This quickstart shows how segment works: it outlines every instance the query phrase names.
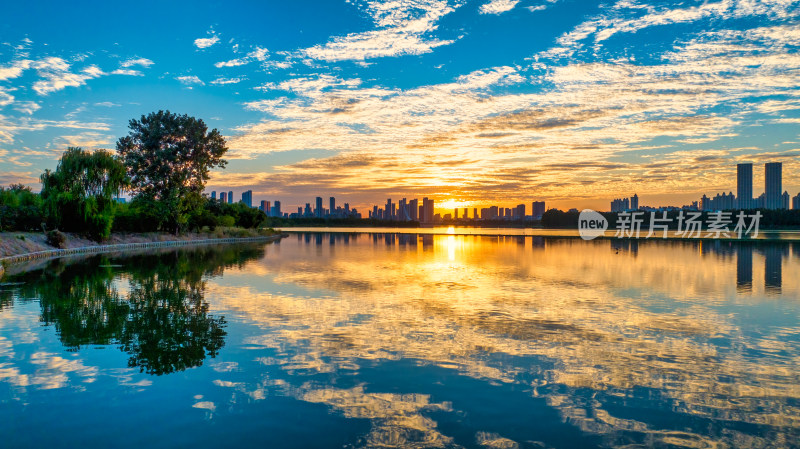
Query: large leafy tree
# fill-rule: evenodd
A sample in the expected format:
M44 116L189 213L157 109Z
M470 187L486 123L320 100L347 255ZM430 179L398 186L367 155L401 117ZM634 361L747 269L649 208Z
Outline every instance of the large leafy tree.
M216 128L209 131L203 120L185 115L174 114L167 111L158 111L129 122L130 134L117 140L117 149L127 168L131 181L131 187L141 201L150 202L162 218L161 228L177 233L184 229L192 212L202 206L202 193L211 169L225 166L227 162L222 158L227 150L225 139Z
M46 170L41 176L42 189L41 196L46 214L51 225L62 230L86 234L95 239L103 240L109 237L113 222L115 207L114 199L128 184L126 170L119 158L106 150L86 151L79 148L70 147L62 156L55 171Z

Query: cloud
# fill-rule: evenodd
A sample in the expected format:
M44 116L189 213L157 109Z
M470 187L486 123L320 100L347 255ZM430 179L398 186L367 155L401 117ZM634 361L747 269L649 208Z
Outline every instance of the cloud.
M372 19L376 29L332 38L329 42L299 51L299 57L331 62L347 60L359 61L368 59L430 53L436 47L452 44L455 40L440 40L430 35L438 28L438 21L444 16L452 12L462 4L461 2L449 3L445 0L416 0L407 2L393 1L386 2L374 1L357 2Z
M250 63L256 61L264 62L268 59L269 52L266 48L256 47L253 51L249 52L243 57L225 61L221 61L214 64L216 68L242 66Z
M204 49L212 46L216 44L220 41L219 37L217 35L213 35L208 38L199 38L194 40L194 45L200 49Z
M70 71L71 65L61 58L57 57L48 57L33 63L32 67L36 69L41 79L33 84L33 90L40 95L46 95L53 92L61 90L67 87L78 87L86 84L87 80L100 77L106 74L96 65L90 65L75 73Z
M30 69L34 61L27 59L19 59L14 61L10 65L4 66L0 66L0 81L13 79L20 77L25 70Z
M198 77L194 75L188 75L186 76L179 76L174 78L179 81L179 82L187 86L196 85L204 85L205 83Z
M495 14L495 15L512 10L521 0L491 0L491 1L482 5L479 10L481 14Z
M246 79L247 78L240 77L237 77L233 78L218 78L212 81L211 80L211 84L219 85L236 84Z
M22 101L18 102L14 105L14 109L23 114L31 115L42 107L38 103L31 101Z
M99 102L94 104L95 106L106 107L118 107L122 105L115 103L107 101L103 102Z
M120 66L124 68L135 66L141 66L147 68L154 64L152 60L144 58L132 58L121 62Z

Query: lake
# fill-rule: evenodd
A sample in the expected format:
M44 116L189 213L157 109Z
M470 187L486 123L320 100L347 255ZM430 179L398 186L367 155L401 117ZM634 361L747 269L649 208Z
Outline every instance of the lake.
M0 289L0 431L2 447L274 447L278 448L439 447L501 448L682 447L799 447L800 421L800 242L780 241L583 240L527 235L444 235L383 230L372 232L296 232L279 242L205 246L55 260L26 267L11 267Z

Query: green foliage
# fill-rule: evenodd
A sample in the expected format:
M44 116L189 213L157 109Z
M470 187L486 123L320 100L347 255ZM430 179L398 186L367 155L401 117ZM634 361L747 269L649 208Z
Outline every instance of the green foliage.
M41 197L31 191L31 188L20 184L14 184L6 188L0 187L0 231L34 231L41 230L42 224L45 220L42 205Z
M163 218L160 224L161 229L176 233L189 228L191 216L196 216L203 202L201 194L212 168L225 166L227 162L222 158L227 150L224 138L216 128L210 131L202 120L186 115L173 114L168 111L159 111L129 122L130 134L117 141L117 150L124 161L131 179L132 189L139 198L160 202L163 208Z
M225 227L233 227L235 224L235 218L229 215L224 215L226 216L219 217L218 222L220 226Z
M62 156L54 173L47 169L41 177L42 189L41 197L50 226L69 231L83 233L96 240L108 239L113 224L115 209L114 197L128 184L125 168L117 157L104 150L90 152L77 148L70 147Z
M52 230L47 232L46 236L46 240L49 245L58 248L62 249L66 247L66 235L58 230Z

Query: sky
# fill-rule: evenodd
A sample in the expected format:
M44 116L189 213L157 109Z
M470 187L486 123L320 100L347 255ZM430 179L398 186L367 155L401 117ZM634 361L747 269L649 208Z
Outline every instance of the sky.
M492 203L507 207L544 199L550 207L607 209L610 199L638 194L642 205L682 205L708 195L736 190L736 163L754 162L754 195L763 192L763 162L783 162L783 188L793 196L800 193L800 0L615 1L551 0L297 0L249 2L214 1L172 2L5 2L0 20L0 185L21 182L39 189L38 176L47 168L53 169L67 146L113 149L118 138L128 134L128 121L162 109L195 116L221 131L228 141L228 167L214 171L207 190L253 191L253 200L280 200L285 211L329 195L362 209L391 199L431 197L442 207L485 207Z

